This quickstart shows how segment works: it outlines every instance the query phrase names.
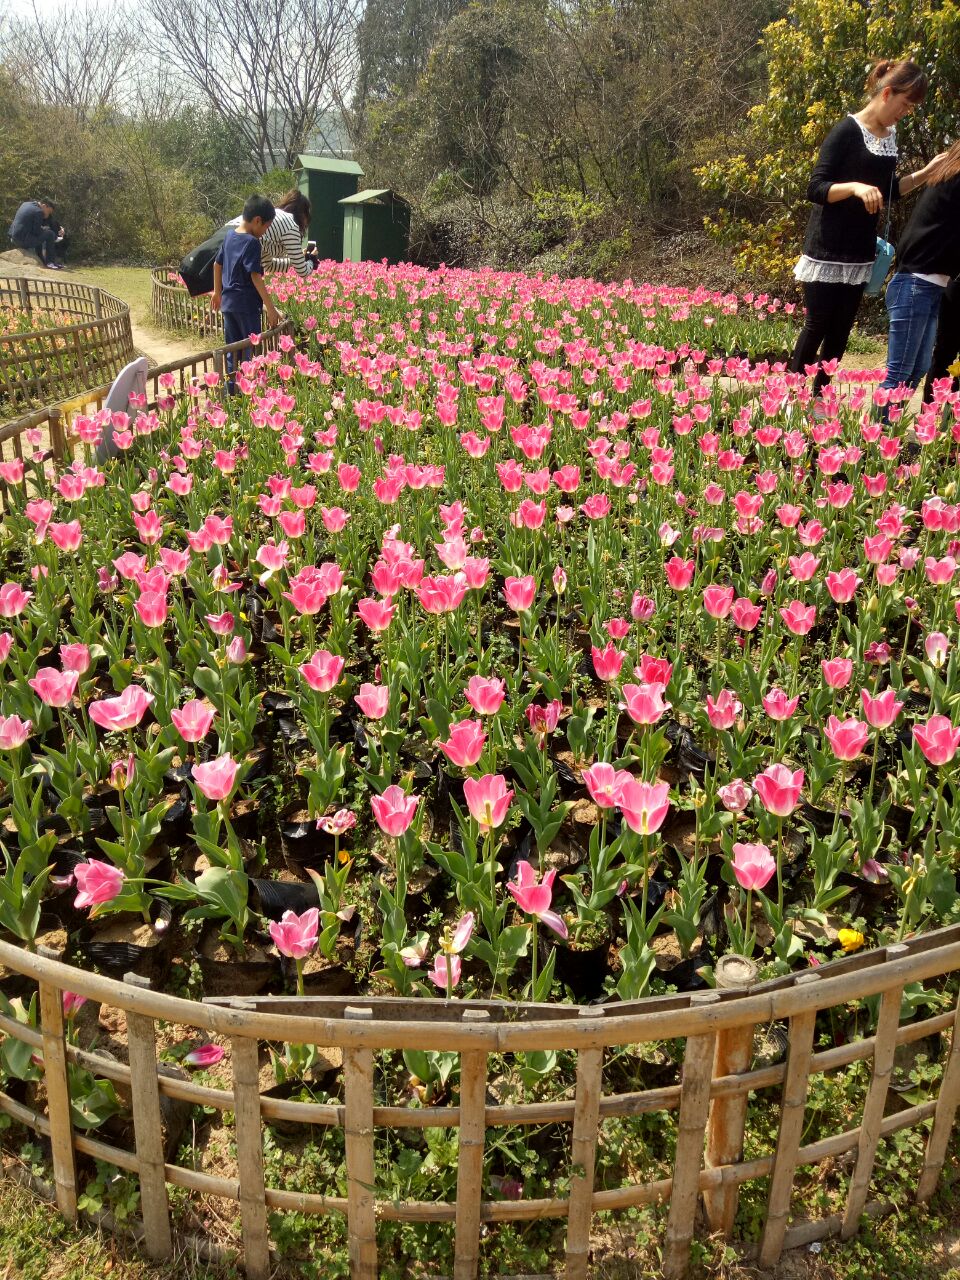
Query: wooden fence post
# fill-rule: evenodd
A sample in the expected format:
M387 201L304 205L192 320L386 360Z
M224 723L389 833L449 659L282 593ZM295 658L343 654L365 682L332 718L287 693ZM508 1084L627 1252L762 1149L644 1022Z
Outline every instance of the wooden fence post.
M167 1259L173 1253L166 1182L161 1110L157 1068L155 1024L152 1018L132 1012L127 1012L127 1024L132 1103L146 1249L152 1259ZM123 976L126 984L149 989L149 980L133 973Z
M604 1052L602 1048L581 1048L578 1052L574 1118L571 1149L572 1172L570 1183L568 1225L566 1247L566 1280L586 1280L588 1271L591 1226L592 1222L596 1151L599 1134L599 1107L602 1090L602 1065ZM580 1010L578 1021L603 1019L602 1008L591 1006Z
M694 1231L700 1176L704 1152L704 1138L709 1106L717 1032L711 1030L687 1037L683 1060L675 1164L663 1258L663 1274L666 1280L678 1280L686 1274L689 1264L690 1245ZM705 1008L719 1000L718 992L695 993L690 999L690 1008Z
M728 1097L720 1097L712 1099L708 1122L705 1167L710 1168L738 1162L742 1156L748 1100L745 1093ZM744 1072L749 1069L753 1049L754 1025L729 1027L718 1034L713 1072L713 1078ZM704 1202L711 1231L721 1231L726 1239L731 1238L738 1205L739 1188L736 1184L704 1190ZM730 954L719 958L715 968L715 980L718 989L745 991L757 980L758 971L755 963L749 958Z
M373 1053L370 1048L344 1048L343 1058L346 1164L348 1183L348 1234L351 1280L377 1280L377 1253L375 1207L375 1168L373 1122ZM349 1006L344 1011L345 1020L369 1020L373 1018L372 1009Z
M936 1190L949 1142L952 1136L957 1107L960 1103L960 998L958 998L951 1038L951 1045L938 1096L933 1125L927 1142L923 1165L917 1191L917 1200L922 1203L929 1200Z
M249 1280L268 1280L270 1272L269 1245L265 1199L259 1083L259 1040L250 1037L232 1036L231 1041L235 1116L242 1234L245 1272Z
M816 1008L794 1015L789 1022L789 1044L786 1075L782 1097L780 1125L764 1229L759 1254L759 1266L772 1267L779 1259L782 1250L796 1169L796 1159L802 1135L817 1010ZM819 975L814 972L801 975L797 980L798 987L819 981Z
M44 1072L57 1203L61 1213L71 1222L77 1219L77 1185L64 1021L61 990L41 980L39 990ZM59 959L55 954L39 947L38 953L48 959Z
M848 1239L856 1233L866 1200L873 1168L896 1049L896 1040L900 1017L903 988L902 983L883 992L875 1037L873 1073L866 1099L859 1130L857 1162L850 1182L846 1207L840 1235L842 1239ZM907 948L901 944L888 947L885 952L889 960L907 954Z
M483 1179L483 1157L485 1141L485 1113L487 1070L487 1054L485 1050L467 1050L460 1054L460 1112L457 1199L456 1207L454 1280L475 1280L479 1263L480 1213ZM464 1011L463 1022L473 1024L490 1020L487 1010L468 1010Z

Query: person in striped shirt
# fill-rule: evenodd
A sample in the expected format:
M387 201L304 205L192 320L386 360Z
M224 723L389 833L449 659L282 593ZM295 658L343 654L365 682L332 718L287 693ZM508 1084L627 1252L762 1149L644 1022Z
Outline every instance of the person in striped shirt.
M299 276L304 277L312 272L316 264L315 259L304 252L304 240L309 224L311 208L309 200L296 188L292 188L275 205L275 217L261 241L261 248L264 270L277 271L295 270ZM235 226L239 224L240 218L231 221L228 225Z

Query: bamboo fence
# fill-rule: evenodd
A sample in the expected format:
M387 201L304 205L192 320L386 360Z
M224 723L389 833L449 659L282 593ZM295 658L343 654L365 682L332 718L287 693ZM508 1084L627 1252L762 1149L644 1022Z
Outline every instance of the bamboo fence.
M156 323L165 329L189 331L203 337L223 337L222 314L211 309L209 295L191 297L179 276L176 266L161 266L152 270L151 310Z
M17 409L36 402L48 402L112 379L135 355L128 306L121 300L101 289L58 279L0 278L0 305L34 316L52 313L70 318L70 323L0 336L0 404L6 409Z
M145 1249L154 1258L169 1257L173 1240L167 1188L176 1186L239 1204L245 1271L252 1280L266 1280L271 1269L268 1211L346 1215L352 1280L376 1280L378 1220L455 1223L455 1280L476 1277L483 1224L566 1218L565 1275L572 1280L589 1275L591 1230L595 1213L668 1202L662 1268L668 1280L686 1272L701 1200L709 1229L730 1235L742 1183L770 1179L758 1263L773 1266L785 1249L857 1230L862 1216L881 1212L890 1202L869 1199L879 1142L896 1132L930 1122L915 1198L927 1202L937 1188L960 1100L960 1007L901 1025L901 1002L906 985L952 975L960 966L960 925L784 978L699 993L588 1007L377 998L225 998L198 1003L151 990L141 978L118 982L0 942L0 963L39 983L39 1028L0 1016L0 1031L32 1046L43 1057L45 1111L0 1093L0 1112L49 1138L58 1206L69 1220L77 1217L77 1157L87 1155L139 1176ZM569 1194L550 1199L484 1200L483 1165L488 1129L549 1124L571 1125ZM399 1201L377 1194L377 1132L439 1127L459 1129L457 1188L454 1201ZM347 1196L310 1194L266 1185L262 1125L275 1121L337 1127L345 1137ZM676 1152L671 1174L656 1181L597 1189L595 1171L601 1120L676 1112ZM166 1161L161 1138L161 1100L164 1096L234 1114L238 1176L218 1177ZM319 1104L262 1096L258 1078L263 1044L313 1044L343 1052L343 1102ZM450 1051L460 1056L458 1103L445 1106L384 1106L374 1086L375 1054L406 1049ZM553 1049L576 1054L575 1096L561 1101L506 1104L490 1100L494 1055ZM134 1145L130 1151L77 1132L71 1124L68 1064L72 1061L128 1089L133 1101ZM212 1088L157 1072L157 1020L228 1039L233 1088ZM803 1144L810 1076L837 1071L862 1059L873 1065L858 1126ZM126 1011L129 1065L67 1043L61 1006L65 990ZM628 1093L606 1090L605 1065L619 1047L685 1040L680 1083ZM897 1094L888 1092L896 1049L930 1036L949 1038L937 1097L899 1110ZM844 1212L817 1220L790 1221L796 1170L842 1157L853 1163ZM880 1010L873 1035L824 1049L815 1045L817 1014L876 995ZM751 1070L749 1047L756 1030L780 1021L789 1029L787 1061ZM774 1152L746 1161L742 1153L753 1122L770 1115L779 1092L778 1138Z
M34 410L0 426L0 461L24 457L24 433L31 429L40 429L48 434L50 449L55 460L62 463L72 456L75 441L71 433L71 424L77 416L92 413L102 408L112 384L112 380L93 387L71 398ZM181 394L202 381L206 373L217 373L221 379L225 376L227 352L250 349L248 340L205 350L178 361L148 369L146 409L156 408L159 401L166 396ZM276 349L281 337L293 335L293 322L285 319L278 327L264 332L259 350L268 351ZM165 387L160 381L166 375L172 376L173 384Z

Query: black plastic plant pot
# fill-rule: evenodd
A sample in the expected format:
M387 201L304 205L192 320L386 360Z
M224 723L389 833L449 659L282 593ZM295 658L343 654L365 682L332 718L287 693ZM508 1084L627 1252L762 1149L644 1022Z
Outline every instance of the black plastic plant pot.
M540 929L541 950L553 947L555 951L555 976L579 1000L593 1000L602 995L605 981L611 972L610 957L611 936L609 932L600 940L588 946L579 946L571 939L565 943L544 929Z
M185 835L190 826L192 807L192 799L191 794L187 787L169 794L165 797L172 802L161 820L161 832L164 839L168 842L177 842Z
M249 882L251 900L256 910L266 918L273 921L279 921L288 909L298 915L311 908L320 906L318 892L313 883L293 883L262 879L254 879Z
M669 985L674 987L680 992L687 992L705 989L710 985L700 971L705 968L712 966L714 959L713 953L708 945L704 944L698 950L668 969L657 966L655 974Z
M259 993L272 984L279 987L281 976L280 960L269 936L249 933L246 938L244 952L239 952L219 938L219 926L212 921L204 931L194 955L200 969L206 996L247 996Z
M170 904L156 900L151 925L146 924L141 917L126 913L89 922L78 933L75 949L78 959L120 979L127 972L133 972L158 984L167 973L171 956L172 942L170 926L172 918Z
M357 994L357 983L355 974L342 964L334 962L323 966L305 970L303 977L304 994L314 996L343 996ZM284 977L284 988L292 993L296 991L296 966L295 961L286 957L281 957L281 965Z
M333 857L335 845L334 839L318 828L314 819L284 821L280 828L281 851L287 868L303 879L307 879L307 869L320 870L325 862Z

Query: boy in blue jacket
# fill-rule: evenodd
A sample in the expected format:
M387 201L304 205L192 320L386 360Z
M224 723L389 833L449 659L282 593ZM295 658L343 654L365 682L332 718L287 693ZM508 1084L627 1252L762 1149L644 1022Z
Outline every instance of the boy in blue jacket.
M255 195L246 200L240 224L227 234L214 262L214 287L211 303L212 309L222 311L225 343L229 344L242 341L263 331L263 313L265 309L269 327L274 327L279 321L279 316L264 283L260 241L275 217L275 207L266 197ZM246 352L232 352L227 354L227 371L232 375L238 363L236 356L246 356ZM228 386L233 391L233 380L231 376Z

